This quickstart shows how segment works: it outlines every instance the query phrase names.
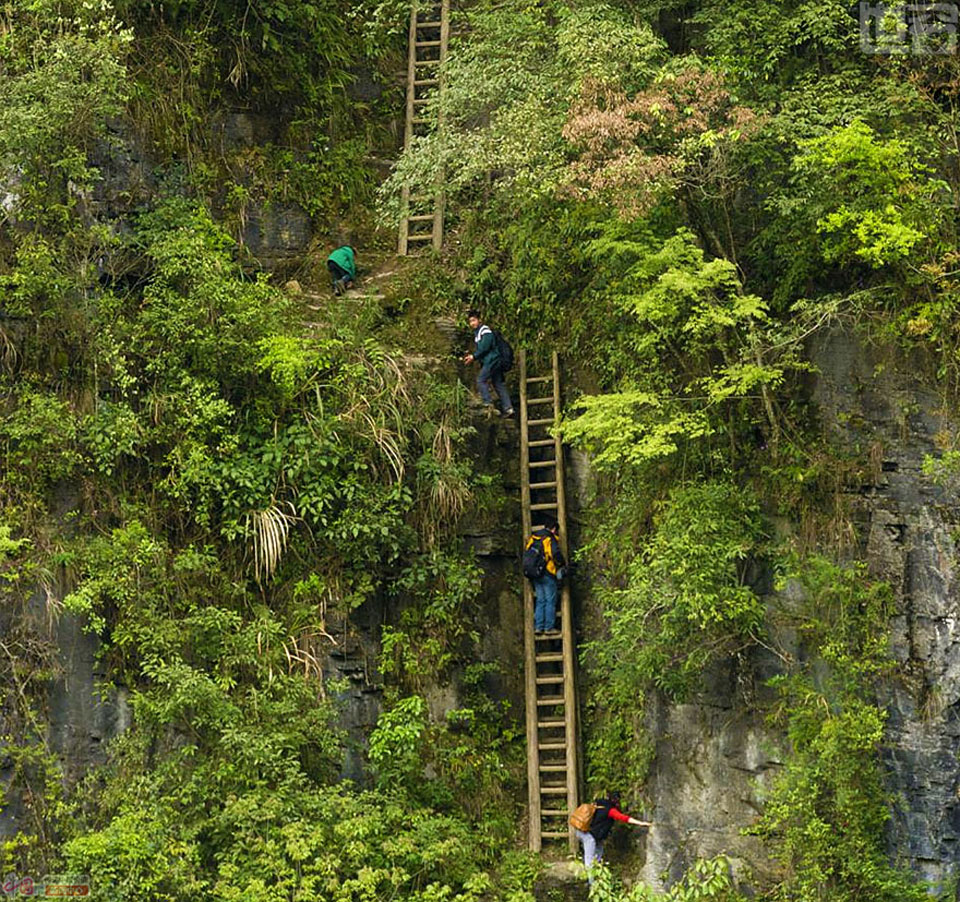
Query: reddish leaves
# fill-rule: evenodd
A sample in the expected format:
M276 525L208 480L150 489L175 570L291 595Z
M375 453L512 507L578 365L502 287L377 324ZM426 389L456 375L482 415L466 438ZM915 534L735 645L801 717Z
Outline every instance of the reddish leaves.
M611 202L624 212L637 214L648 208L662 192L681 184L695 184L719 177L716 157L724 147L746 135L757 120L752 111L736 104L719 74L693 65L677 73L664 76L653 86L630 99L623 91L598 82L584 83L580 97L573 106L563 133L565 139L580 150L578 158L570 164L567 190L579 197L596 196Z

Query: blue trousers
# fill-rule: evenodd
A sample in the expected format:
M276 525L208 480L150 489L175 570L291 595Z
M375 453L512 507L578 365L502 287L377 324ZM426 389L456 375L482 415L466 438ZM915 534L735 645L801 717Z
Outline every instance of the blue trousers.
M533 582L535 597L535 631L540 632L554 629L556 613L556 607L558 592L558 580L552 575L548 573Z
M505 412L513 409L512 403L504 381L503 374L498 364L491 367L486 364L482 365L477 378L478 389L484 404L491 404L490 383L495 389L501 402L501 410Z

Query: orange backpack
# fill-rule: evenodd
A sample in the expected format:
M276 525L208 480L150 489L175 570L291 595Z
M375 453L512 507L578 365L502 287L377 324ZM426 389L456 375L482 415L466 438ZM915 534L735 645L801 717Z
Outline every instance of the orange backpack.
M598 807L595 803L590 802L586 802L579 805L572 814L569 819L569 824L580 831L589 831L593 817Z

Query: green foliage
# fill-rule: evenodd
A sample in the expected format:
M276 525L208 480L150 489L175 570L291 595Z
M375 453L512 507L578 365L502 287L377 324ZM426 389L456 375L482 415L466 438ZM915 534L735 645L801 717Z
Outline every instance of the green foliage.
M630 566L626 588L606 591L604 608L610 631L609 638L588 647L588 654L595 655L601 670L610 673L610 696L624 703L645 687L655 686L680 697L697 682L705 666L743 643L751 643L761 628L764 613L760 600L746 582L746 562L761 553L763 534L759 503L750 491L722 481L674 489L658 514L653 534Z
M0 27L0 261L2 390L0 571L7 591L1 652L9 793L26 799L21 835L3 844L4 867L86 871L107 900L254 899L529 901L538 863L510 846L523 779L522 737L508 711L483 691L486 669L457 667L476 656L475 602L483 573L453 540L457 520L503 503L464 456L463 391L444 388L448 373L411 375L385 344L380 304L353 300L310 313L241 266L245 227L272 204L299 204L319 225L345 211L362 223L383 158L395 154L396 87L367 102L349 88L359 78L391 85L406 35L409 5L378 1L120 0L115 4L11 0ZM851 57L857 22L840 4L652 1L639 6L484 3L464 13L470 36L453 44L443 91L429 103L445 126L408 147L382 193L394 213L401 184L432 186L442 172L458 241L407 276L388 311L449 312L453 298L482 304L520 345L560 349L586 394L564 417L563 434L593 455L602 479L591 547L608 634L585 659L605 677L593 697L587 767L591 782L641 785L653 752L642 730L644 691L684 698L705 671L760 637L764 614L748 569L766 548L755 482L788 518L840 477L827 473L793 374L805 370L804 349L827 325L855 314L938 351L943 375L955 372L960 335L954 225L957 129L951 61L923 67ZM808 656L782 679L775 718L793 746L759 829L788 869L774 899L912 899L919 893L886 862L881 835L887 812L877 757L885 721L868 688L884 672L889 593L853 570L803 560L803 602L789 616ZM55 612L61 581L70 587L62 604L100 638L102 667L131 700L133 723L79 793L63 785L38 707L55 672L40 628L14 615L39 585ZM342 738L322 662L349 637L351 613L368 602L390 612L381 637L386 706L368 746L379 788L364 792L340 780ZM699 862L666 900L738 899L726 863ZM435 721L426 690L454 679L461 706ZM147 177L129 190L97 179L134 161ZM642 886L625 894L602 873L595 898L654 899ZM252 129L248 147L218 140L231 124ZM954 461L948 456L927 472L950 487ZM63 525L65 496L79 499ZM391 334L409 341L406 319Z
M469 823L480 825L485 836L507 842L513 839L518 810L513 794L521 787L524 762L522 730L510 722L507 703L495 703L479 685L483 675L495 666L475 664L466 668L461 691L469 706L450 710L439 722L430 722L425 699L416 695L401 698L381 716L369 739L369 759L381 791L402 791L418 804L457 812ZM433 772L438 779L426 780L427 772Z
M163 6L159 17L169 26L188 35L203 37L219 49L220 63L231 82L238 87L243 86L254 95L301 91L313 102L326 100L336 81L330 78L329 69L343 79L343 69L350 59L349 44L342 39L346 26L343 7L329 0L310 3L297 3L292 0L266 0L253 15L237 0L218 0L212 4L199 0L179 0ZM117 12L133 21L150 24L154 10L148 0L119 0Z
M401 700L389 711L380 716L376 727L370 736L368 753L380 783L383 788L397 785L409 788L422 778L423 741L426 729L426 706L424 700L418 696L411 696Z
M116 18L109 1L96 4L16 1L6 9L17 27L6 28L0 47L0 66L5 74L0 84L0 159L7 195L5 210L35 224L63 224L84 198L98 172L89 163L88 154L95 139L104 134L107 117L121 112L126 90L124 59L133 35Z
M473 35L453 48L446 68L444 92L434 100L445 127L412 143L398 162L397 170L380 192L388 214L396 217L401 186L430 186L442 172L446 192L467 196L495 169L500 175L499 188L512 196L518 191L540 197L551 194L561 182L565 159L561 129L572 101L584 81L614 81L634 86L652 75L663 47L647 26L615 6L599 2L576 8L559 1L538 6L482 4L466 15Z
M804 199L805 214L815 216L817 232L823 237L822 254L826 262L844 262L858 257L875 268L900 261L914 253L917 245L936 230L939 215L935 197L946 185L930 180L928 171L914 159L910 148L898 139L882 140L863 121L855 121L822 137L801 142L801 151L794 163L800 184L809 186Z
M425 681L445 674L457 656L459 646L469 635L469 610L481 587L481 571L477 564L460 553L435 550L412 557L393 582L391 591L401 602L405 602L396 626L385 626L382 635L381 670L418 689L423 687ZM411 599L417 599L417 604L409 604Z
M688 871L682 880L673 885L666 893L657 893L640 882L628 891L624 889L605 866L599 865L589 897L591 902L705 902L710 899L719 902L742 902L746 897L739 892L731 874L730 862L722 856L709 859L698 859Z
M132 697L139 728L118 741L104 787L92 781L87 808L108 819L103 826L79 824L64 850L68 865L91 874L113 899L188 899L203 891L218 899L276 899L278 893L314 893L347 902L380 897L476 900L488 888L491 845L454 814L440 814L415 798L424 792L422 745L427 729L423 700L407 698L382 717L370 740L370 756L384 784L378 793L354 793L348 785L327 786L338 737L330 722L332 711L319 700L316 679L290 670L296 640L267 609L204 605L169 615L161 607L182 604L174 595L161 600L158 549L144 556L144 534L136 530L138 546L116 535L104 546L113 549L112 576L123 579L121 562L126 560L140 587L140 602L120 611L128 625L113 632L116 645L144 653L143 673L150 681ZM193 549L168 562L182 590L203 576L219 598L230 594L216 559ZM171 744L165 739L171 726L183 738ZM122 592L111 587L111 597L123 605ZM98 600L104 603L108 586L100 585Z
M785 358L782 347L778 355L766 352L768 320L767 307L759 297L743 294L734 265L723 259L708 260L685 229L667 240L653 252L638 242L595 241L595 255L618 254L627 265L615 288L615 304L628 313L633 342L631 358L624 368L634 384L614 394L581 397L577 403L583 412L561 424L564 437L591 452L599 468L616 468L625 464L634 466L676 453L682 445L710 436L723 427L725 405L759 395L769 416L769 391L783 383ZM776 420L768 423L776 433Z
M203 892L207 887L204 881L198 879L199 851L195 843L171 842L169 835L176 816L173 810L165 812L166 817L159 817L160 811L133 810L114 817L105 829L76 838L67 844L64 850L66 860L75 873L87 874L105 898L115 902L136 898L186 899L189 893Z
M105 830L71 841L66 848L67 865L89 874L110 900L145 899L188 900L201 892L216 900L299 898L312 896L344 902L385 898L476 902L491 885L481 868L485 852L467 826L453 818L412 808L401 794L351 792L346 786L321 789L300 787L296 795L263 788L217 802L211 823L218 849L214 875L207 881L195 868L198 847L189 831L163 820L163 808L153 805L149 822L133 812L116 817Z
M725 1L697 10L693 21L704 29L698 39L719 62L736 72L746 89L771 100L782 95L792 82L811 69L823 76L839 69L848 77L857 71L856 63L851 61L851 51L857 40L856 20L844 4L837 2L794 2L783 4L763 0Z
M79 452L76 417L65 402L42 391L23 385L14 390L11 398L12 406L0 423L0 438L3 442L5 462L8 478L7 491L15 487L37 486L42 489L73 474L82 460Z
M564 423L563 434L566 439L590 452L599 468L614 469L624 464L635 465L676 453L680 442L699 439L714 433L703 411L678 410L665 404L655 395L642 391L634 390L609 395L585 396L577 402L582 412L573 419Z
M676 488L660 506L651 535L637 548L630 539L627 524L617 523L608 539L619 550L613 563L622 565L623 587L605 585L599 594L608 632L601 640L585 644L584 662L603 677L591 689L591 728L588 733L588 782L596 789L612 785L640 786L645 778L654 752L643 731L644 695L654 687L679 700L700 684L704 669L757 640L763 629L764 605L746 581L748 562L763 553L763 529L758 501L750 491L724 481ZM628 508L638 503L635 496L625 495L621 502Z
M470 823L482 824L486 836L499 838L508 843L514 840L517 819L523 812L516 802L523 783L526 761L523 729L511 712L509 702L493 700L484 687L484 677L504 668L496 664L473 663L465 667L460 681L459 694L465 706L448 711L444 722L435 725L430 733L426 759L450 794L449 802L462 810ZM498 882L519 892L530 887L531 860L520 856L512 864L505 862Z

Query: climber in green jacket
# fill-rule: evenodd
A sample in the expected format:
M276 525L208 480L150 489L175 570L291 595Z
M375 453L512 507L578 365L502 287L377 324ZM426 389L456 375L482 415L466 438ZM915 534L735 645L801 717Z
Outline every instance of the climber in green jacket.
M504 379L503 363L493 329L482 323L479 311L471 310L467 314L468 324L474 333L475 349L473 353L468 353L463 359L463 363L470 364L476 361L482 365L477 378L478 389L484 406L490 411L494 411L490 389L491 384L496 391L501 401L501 416L508 419L514 415L514 409Z
M347 244L334 250L327 258L327 266L331 276L334 294L338 296L344 291L351 288L356 278L355 250Z

